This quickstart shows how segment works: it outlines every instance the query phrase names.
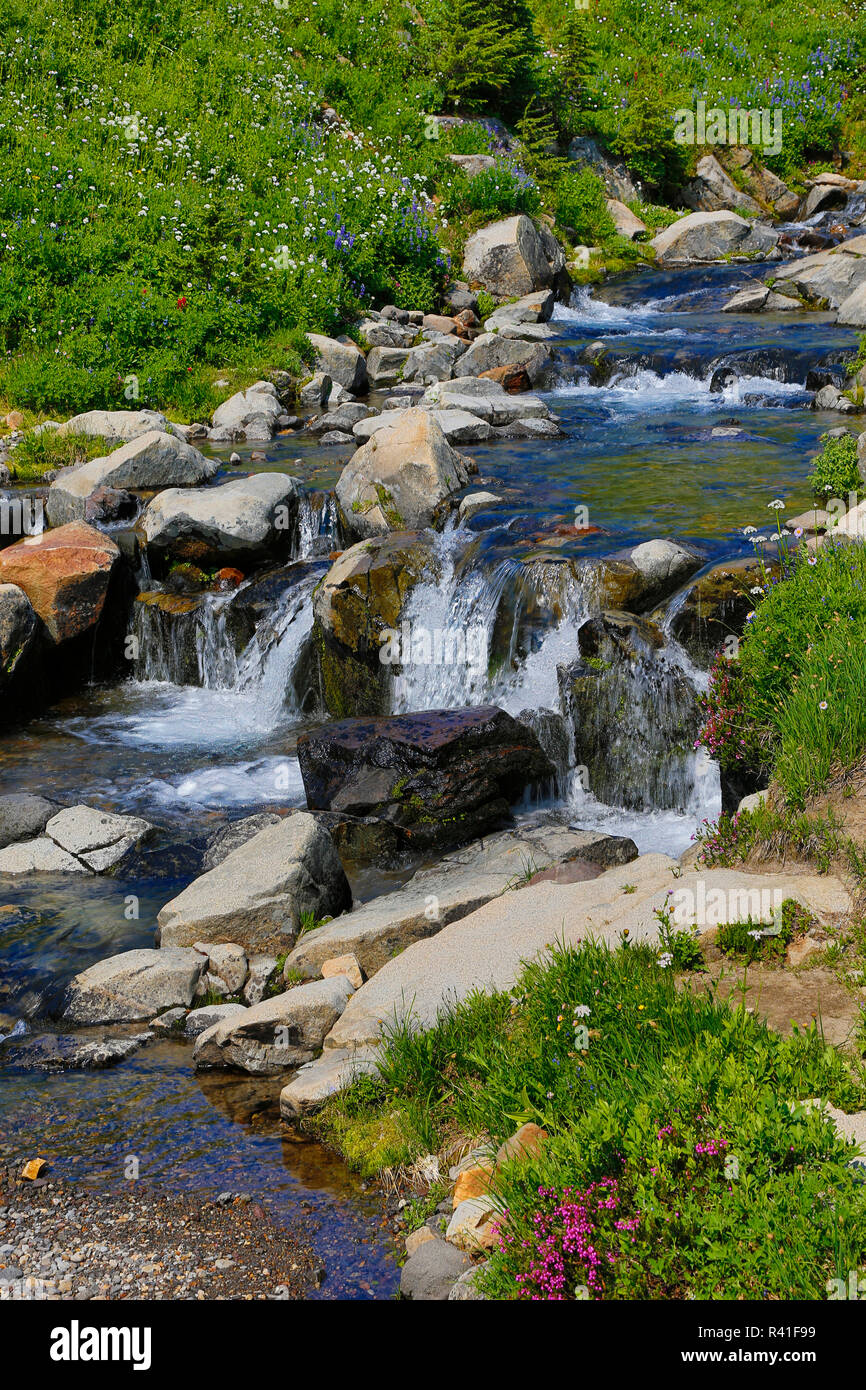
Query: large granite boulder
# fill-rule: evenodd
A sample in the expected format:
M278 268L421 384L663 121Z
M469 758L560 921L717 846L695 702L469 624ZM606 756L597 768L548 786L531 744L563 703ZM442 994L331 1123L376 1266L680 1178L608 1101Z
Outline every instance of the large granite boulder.
M470 283L480 284L492 294L503 297L527 295L553 284L565 267L564 254L553 236L546 229L540 230L529 216L519 214L479 229L468 238L464 253L463 274Z
M243 567L266 562L288 553L291 548L301 489L298 480L286 474L267 472L242 478L205 490L171 488L161 493L150 502L138 524L150 556L163 564L168 560L187 561L201 566L230 565Z
M364 356L353 341L345 336L335 339L319 334L311 333L307 335L316 353L316 371L325 374L345 389L355 394L364 394L368 387L367 369Z
M322 693L327 710L334 718L385 713L389 706L392 669L380 659L387 633L399 629L406 602L420 579L435 579L440 571L430 537L421 533L400 531L352 546L340 555L315 591L313 601L315 643L319 655Z
M825 303L831 308L838 309L866 282L866 234L852 239L838 247L796 260L775 269L773 277L774 283L789 284L808 300L820 306Z
M408 409L391 427L379 432L357 451L342 472L335 489L345 533L354 539L370 538L393 531L413 530L444 523L452 505L452 495L468 483L469 475L465 461L450 445L437 422L426 412Z
M58 809L55 803L39 795L23 792L0 796L0 849L19 841L29 839L41 834L47 823L56 813Z
M761 256L768 253L778 242L778 234L768 227L753 223L731 211L705 212L693 212L659 232L650 243L655 251L658 263L663 266L719 261L732 254Z
M345 719L300 736L297 749L309 808L380 818L400 831L407 845L419 849L460 844L509 822L510 808L529 786L544 784L553 777L553 769L533 732L494 705L456 710L441 710L370 719Z
M158 1013L173 1007L187 1007L192 1003L199 980L206 965L206 957L191 949L164 950L137 949L121 953L99 962L74 977L67 988L62 1017L68 1022L82 1025L150 1019Z
M680 193L680 202L695 211L712 212L726 209L757 215L761 210L759 203L737 187L714 155L708 153L698 161L695 176Z
M283 409L276 387L269 381L258 381L244 391L238 392L220 405L213 414L209 438L217 442L226 442L243 439L251 441L269 441L276 431Z
M111 454L62 471L50 487L45 511L50 524L56 528L72 521L85 519L88 500L100 487L116 490L195 486L213 477L219 466L217 460L207 458L198 450L175 435L153 430L136 436Z
M13 584L23 591L53 640L60 643L94 629L102 616L113 572L120 556L119 548L110 538L83 522L75 522L29 537L0 551L0 584Z
M329 832L312 816L299 811L264 829L227 855L221 862L193 882L160 910L157 917L162 947L185 946L199 942L235 942L249 951L288 950L300 929L302 916L317 918L335 916L351 906L351 891Z

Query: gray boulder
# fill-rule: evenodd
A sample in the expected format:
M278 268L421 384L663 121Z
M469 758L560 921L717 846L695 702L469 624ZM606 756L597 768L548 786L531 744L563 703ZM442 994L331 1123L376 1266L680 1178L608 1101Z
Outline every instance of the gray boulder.
M408 1259L401 1269L400 1294L404 1298L420 1301L446 1301L460 1276L472 1270L472 1262L468 1255L443 1240L436 1239L423 1242Z
M138 949L121 953L99 962L74 977L68 986L63 1013L64 1020L78 1025L144 1020L167 1009L190 1006L206 960L195 950L174 949L164 950Z
M260 1075L273 1075L308 1062L320 1051L325 1037L344 1010L354 990L345 976L335 976L294 988L242 1011L243 1016L236 1015L225 1018L201 1033L194 1048L193 1061L196 1069L233 1068Z
M445 380L452 376L456 360L466 352L468 344L454 337L441 335L439 341L426 342L410 350L403 365L402 380L407 383L416 382L427 384L432 381Z
M630 240L646 234L647 230L646 226L639 217L635 215L627 205L615 198L606 199L608 210L613 220L617 234Z
M14 793L0 797L0 850L13 843L39 835L44 829L47 822L57 811L56 805L45 798L31 793Z
M539 383L553 362L553 353L550 347L543 343L508 338L499 333L494 334L485 332L476 339L462 357L460 363L460 376L479 376L485 372L502 367L519 367L525 370L533 386Z
M727 209L757 215L761 210L759 203L747 194L738 189L714 155L706 155L698 161L694 179L682 190L680 196L682 204L696 211L716 211Z
M153 828L148 822L140 818L109 813L84 805L76 805L59 812L46 822L45 832L61 849L81 860L91 871L100 873L114 867L134 848L149 836Z
M364 394L369 386L365 359L356 344L349 338L345 336L335 339L322 335L312 333L307 335L316 352L316 370L326 374L345 389L355 394Z
M657 260L661 266L718 261L730 254L761 254L770 250L778 241L778 234L767 228L755 226L746 219L731 211L706 212L693 212L659 232L650 243L656 253Z
M482 284L489 292L503 297L526 295L553 284L565 265L564 255L551 233L544 235L528 216L521 214L486 226L467 239L464 255L463 272L468 281Z
M344 469L336 485L336 494L346 531L357 541L399 530L416 530L432 525L448 513L451 495L468 483L469 476L464 460L449 444L439 424L429 412L410 410L388 413L389 427L378 432L356 453Z
M276 558L290 549L301 489L298 480L285 473L256 473L203 491L172 488L161 493L149 503L139 523L150 554L200 564L257 564Z
M101 487L116 490L195 486L212 478L220 466L216 460L206 458L198 449L173 435L154 430L138 435L111 454L62 471L49 489L46 512L50 524L54 527L85 518L88 498Z
M377 388L394 385L401 380L405 364L410 354L408 348L393 346L373 346L367 357L367 370L370 383Z
M231 853L214 868L197 879L161 909L157 917L163 947L190 945L197 941L239 943L248 951L272 947L284 951L292 944L300 928L302 914L312 913L315 917L336 916L351 905L351 891L329 832L307 813L297 812L266 828Z
M213 441L226 442L242 439L253 441L269 441L276 431L283 409L276 387L270 381L258 381L245 391L237 393L224 402L214 411L209 436Z
M808 299L819 304L825 302L832 308L839 309L866 280L866 236L858 236L839 247L797 260L775 269L774 282L788 282Z
M110 443L119 440L129 441L151 432L172 433L173 427L164 415L159 412L146 409L135 411L119 410L115 411L91 410L75 416L56 427L56 433L61 436L76 434L105 437Z
M485 320L485 332L493 332L507 325L541 324L549 320L552 314L555 303L555 295L551 289L543 289L534 293L523 296L511 303L501 305Z

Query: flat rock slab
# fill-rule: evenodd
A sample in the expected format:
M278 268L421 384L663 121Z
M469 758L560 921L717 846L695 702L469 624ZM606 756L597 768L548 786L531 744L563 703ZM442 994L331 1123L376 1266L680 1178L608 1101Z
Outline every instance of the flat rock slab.
M68 988L62 1017L69 1023L90 1024L148 1019L169 1008L188 1007L193 1001L195 991L207 960L192 949L172 949L162 950L138 949L121 953L97 963L74 977Z
M452 710L435 710L399 716L341 720L298 738L297 750L309 808L337 811L356 816L374 816L397 828L414 847L455 845L502 826L509 818L508 806L519 799L527 785L547 781L554 771L533 732L494 705Z
M243 1010L243 1017L229 1015L201 1033L194 1047L193 1060L196 1069L222 1068L237 1069L260 1075L274 1075L293 1067L309 1062L320 1049L325 1036L344 1009L354 990L345 976L335 976L295 988Z
M84 805L58 810L50 806L52 813L45 823L44 834L36 838L9 845L0 851L0 873L19 874L42 872L102 873L117 866L128 853L151 834L153 827L143 819L109 813Z
M48 821L45 828L46 834L62 849L82 860L93 872L102 872L118 863L127 853L149 835L154 827L141 818L111 814L83 804L60 811Z
M528 872L568 868L579 871L583 881L599 876L603 866L637 859L638 850L632 841L591 831L578 831L561 825L502 832L486 837L444 858L432 868L419 870L401 889L374 900L303 936L287 959L287 968L314 977L330 957L353 953L369 978L405 947L438 932L522 881Z
M124 1038L92 1038L59 1034L47 1034L29 1038L5 1049L0 1056L0 1066L7 1070L40 1071L98 1070L113 1066L138 1050L152 1038L151 1032L145 1032Z
M225 942L241 945L248 951L261 951L272 945L284 951L294 940L305 912L320 917L336 915L351 905L351 892L338 855L328 831L311 816L299 811L264 829L227 855L220 863L192 883L157 914L162 947Z
M543 883L501 896L432 937L417 943L389 962L357 992L325 1043L326 1048L371 1045L380 1039L383 1026L409 1017L418 1028L431 1028L445 1007L476 989L499 990L513 987L523 962L537 957L556 941L575 943L591 937L617 946L627 928L630 940L658 941L658 909L667 908L676 913L675 924L721 925L725 921L742 920L790 896L821 916L830 916L847 910L851 899L837 879L809 875L747 874L733 870L690 870L674 878L680 867L666 855L648 854L623 867L612 868L592 881L570 885Z

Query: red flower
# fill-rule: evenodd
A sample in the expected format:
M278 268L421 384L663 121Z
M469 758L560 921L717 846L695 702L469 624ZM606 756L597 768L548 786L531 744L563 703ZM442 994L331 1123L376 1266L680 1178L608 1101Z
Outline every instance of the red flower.
M187 305L187 298L184 296L180 296L177 300L177 307L184 310Z

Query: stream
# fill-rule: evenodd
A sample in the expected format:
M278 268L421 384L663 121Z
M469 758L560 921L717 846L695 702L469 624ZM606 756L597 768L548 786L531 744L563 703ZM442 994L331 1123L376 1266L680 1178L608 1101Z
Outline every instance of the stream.
M475 665L414 666L393 681L394 712L491 702L513 713L544 710L563 716L556 666L575 657L577 628L597 607L585 561L661 536L698 546L708 566L753 552L742 528L775 529L771 500L782 498L789 516L810 505L807 477L820 435L843 417L808 410L807 371L841 364L852 353L857 337L820 314L723 316L721 304L766 267L735 265L633 273L592 292L578 289L552 320L564 358L556 387L544 395L567 431L565 440L502 441L469 449L480 471L472 486L495 491L503 502L437 537L443 583L416 588L408 611L434 628L477 626L486 636L488 659ZM69 978L104 956L152 943L156 912L197 875L206 838L227 821L264 809L284 810L306 804L295 750L298 733L315 723L304 688L302 656L311 625L310 594L339 544L328 494L348 458L346 448L323 447L312 436L278 437L268 445L240 445L241 469L289 471L308 488L295 576L274 594L267 616L240 657L225 634L242 592L209 596L188 615L194 638L176 646L155 611L137 604L139 652L131 678L113 687L91 687L0 741L0 793L24 790L144 816L160 828L156 840L115 878L38 875L5 881L0 909L0 1010L43 1032ZM328 1270L321 1298L389 1297L399 1283L394 1247L380 1199L331 1154L278 1119L279 1080L192 1072L190 1045L158 1040L112 1070L56 1074L4 1072L0 1089L0 1154L48 1157L57 1176L115 1182L129 1154L139 1158L141 1175L172 1187L262 1192L274 1212L312 1242ZM641 850L684 851L698 822L720 812L719 772L708 759L691 754L670 764L665 805L629 811L595 801L564 757L552 802L518 808L528 819L554 804L576 824L632 836ZM347 865L355 897L363 900L396 886L406 875ZM605 386L591 385L580 353L596 340L603 342L615 367ZM710 392L717 366L732 365L738 380L722 392ZM698 686L702 678L672 641L669 654ZM568 526L583 507L594 530L579 536ZM746 437L713 436L712 429L735 424ZM230 476L227 445L218 483Z

